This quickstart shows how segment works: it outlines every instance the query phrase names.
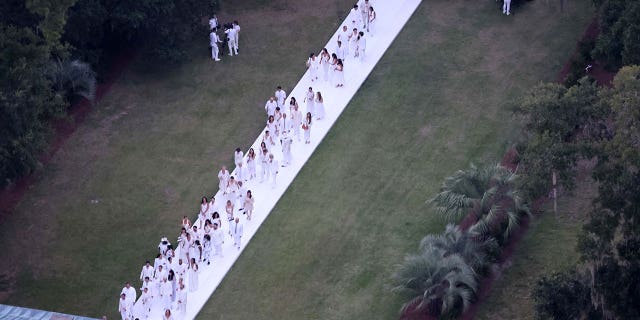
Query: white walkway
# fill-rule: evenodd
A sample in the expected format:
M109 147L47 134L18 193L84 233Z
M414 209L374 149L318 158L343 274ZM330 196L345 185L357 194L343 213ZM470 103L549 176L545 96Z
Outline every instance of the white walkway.
M367 35L366 59L364 63L351 57L344 62L345 87L337 88L330 83L322 81L323 73L322 67L318 70L319 81L311 82L307 72L290 93L288 97L296 97L302 112L306 115L306 104L302 101L309 86L313 87L314 91L321 91L323 95L326 115L322 121L313 120L311 130L311 144L294 141L292 148L293 164L281 169L277 178L277 186L272 190L269 182L259 183L257 178L247 183L246 189L251 190L256 200L252 221L246 221L245 216L238 213L244 226L244 233L241 250L234 249L231 237L227 236L223 248L224 258L213 259L210 266L200 264L198 291L188 293L186 316L180 316L175 309L172 313L175 319L193 319L203 307L270 212L337 119L418 6L422 0L402 0L398 1L382 0L369 0L377 13L377 24L373 36ZM217 193L216 200L217 209L223 221L223 231L227 232L228 226L220 192ZM159 304L155 304L149 319L161 319L163 313ZM336 50L337 31L329 40L326 47L331 54ZM258 155L262 131L252 146ZM292 63L304 64L309 56L301 53L299 60ZM280 150L275 150L274 155L281 160L282 155ZM220 152L228 152L231 159L233 153L233 149ZM175 237L169 236L169 240L174 244ZM284 107L288 109L288 98ZM256 168L259 174L260 168L259 163ZM185 285L190 282L185 278ZM248 148L243 152L247 153Z

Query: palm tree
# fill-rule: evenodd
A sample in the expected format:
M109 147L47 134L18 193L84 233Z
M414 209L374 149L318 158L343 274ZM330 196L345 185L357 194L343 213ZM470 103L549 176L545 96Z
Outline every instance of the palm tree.
M460 255L454 253L447 255L445 251L434 247L430 247L415 255L408 255L392 277L396 286L392 289L397 292L406 292L411 299L403 305L401 310L402 314L427 313L443 318L453 318L459 315L468 308L477 290L476 274Z
M468 231L462 231L457 225L451 224L447 224L445 231L441 234L435 235L431 234L424 237L420 243L420 251L427 251L432 248L442 250L444 253L443 257L456 254L460 256L472 269L476 273L483 273L492 260L486 253L491 252L496 250L498 246L494 238L488 237L483 238L479 237L473 237Z
M77 95L93 102L95 97L96 83L96 75L89 64L76 60L71 61L67 60L61 61L59 60L50 62L47 74L50 79L55 90L68 98Z
M492 230L499 229L506 223L504 234L506 239L518 224L520 215L525 214L530 215L530 211L520 194L516 183L518 176L505 167L498 165L479 168L472 164L468 170L459 170L453 175L446 178L440 192L433 198L427 201L435 205L436 213L452 221L456 221L469 213L474 213L476 220L475 224L469 229L472 234L483 235L489 234Z

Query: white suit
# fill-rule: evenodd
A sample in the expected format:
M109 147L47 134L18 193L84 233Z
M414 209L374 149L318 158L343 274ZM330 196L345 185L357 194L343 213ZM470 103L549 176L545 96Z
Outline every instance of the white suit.
M275 92L275 96L277 104L281 109L282 111L285 101L286 97L286 93L284 90L280 89Z
M230 231L232 236L234 240L234 245L239 249L240 249L241 243L241 238L243 234L243 227L242 223L234 221L230 224Z
M221 228L219 228L211 231L211 242L213 247L214 253L214 255L218 255L222 257L222 246L224 238L224 236L223 232Z

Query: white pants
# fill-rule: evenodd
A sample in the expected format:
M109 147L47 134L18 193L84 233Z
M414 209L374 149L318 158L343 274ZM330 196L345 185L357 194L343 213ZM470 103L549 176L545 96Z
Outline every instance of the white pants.
M236 247L239 248L240 248L241 242L241 236L239 235L234 235L234 242Z
M211 46L211 51L212 59L216 60L220 59L218 58L219 54L219 49L217 44L215 44Z
M361 12L363 25L363 30L367 30L367 28L369 24L369 16L368 12Z
M222 257L222 244L214 244L213 246L214 256L218 256Z
M235 39L228 39L229 55L234 55L234 49L236 55L238 54L237 49L238 49L236 44Z
M510 6L511 0L504 0L503 7L503 13L508 14L510 14Z
M267 162L262 162L261 171L261 181L265 181L264 180L269 178L269 166Z
M271 183L271 187L275 189L276 183L277 172L272 172L271 177L272 182Z

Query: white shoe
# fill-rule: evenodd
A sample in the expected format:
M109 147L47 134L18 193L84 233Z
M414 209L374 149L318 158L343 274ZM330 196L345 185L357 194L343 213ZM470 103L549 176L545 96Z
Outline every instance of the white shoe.
M218 62L216 61L221 61L221 59L217 59L213 60L215 61Z
M506 15L510 15L510 12L507 12Z

